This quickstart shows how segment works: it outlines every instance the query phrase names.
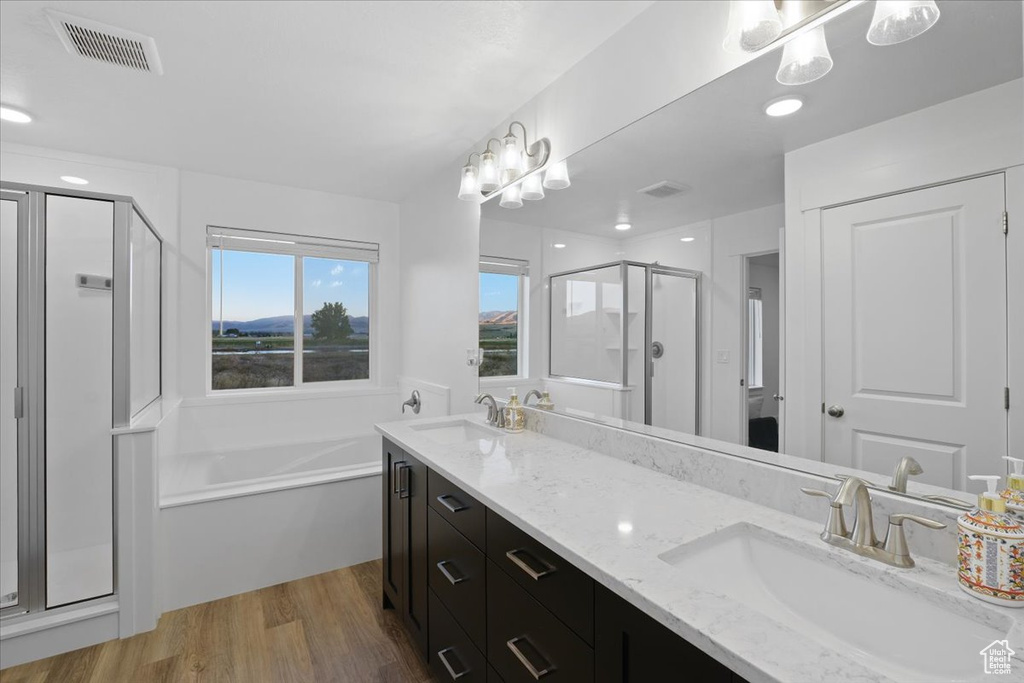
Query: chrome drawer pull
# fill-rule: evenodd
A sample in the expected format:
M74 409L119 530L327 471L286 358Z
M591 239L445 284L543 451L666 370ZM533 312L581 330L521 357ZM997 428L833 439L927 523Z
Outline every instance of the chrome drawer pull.
M555 670L555 666L545 662L543 668L539 669L534 666L518 646L519 641L526 642L535 650L537 649L524 637L516 637L507 641L506 645L523 665L535 680L539 680L544 676Z
M555 567L533 556L523 549L514 549L506 552L506 557L535 581L539 581L540 579L552 574L556 571ZM543 565L544 569L539 572L528 565L524 560L519 557L521 554L529 557L539 564Z
M465 576L461 576L457 578L447 569L446 565L453 564L448 560L445 560L438 562L436 566L443 575L453 586L465 581L469 578Z
M439 658L453 680L457 680L469 673L470 673L470 669L464 668L459 672L457 673L449 661L447 655L454 652L454 647L449 647L439 651L437 654ZM456 659L456 663L463 664L457 658Z
M405 465L405 461L395 461L392 465L392 471L393 493L400 493L400 468Z
M450 494L445 494L437 497L437 501L450 511L456 513L469 509L469 506L463 504L456 498ZM454 505L451 501L454 501Z

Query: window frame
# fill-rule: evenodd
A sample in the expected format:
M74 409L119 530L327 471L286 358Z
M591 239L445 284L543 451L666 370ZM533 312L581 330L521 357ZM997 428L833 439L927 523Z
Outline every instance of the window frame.
M517 373L513 375L497 375L489 376L479 375L478 365L478 381L484 386L499 385L510 380L521 380L527 378L529 369L527 357L528 319L529 262L524 260L498 256L480 255L478 269L478 291L479 289L479 274L483 273L501 275L517 276ZM479 347L479 329L477 337L481 366L483 359L483 349Z
M379 364L380 348L378 312L378 287L377 283L380 245L373 242L329 238L207 225L206 272L205 393L209 397L302 394L316 392L347 393L379 388ZM213 260L215 252L221 249L293 256L293 384L289 386L228 389L213 389L212 372L213 339L212 326L215 321L213 306ZM303 382L304 314L303 270L305 257L361 262L367 263L368 317L368 377L364 379ZM214 244L217 235L225 235L229 241L248 240L252 243L246 249Z

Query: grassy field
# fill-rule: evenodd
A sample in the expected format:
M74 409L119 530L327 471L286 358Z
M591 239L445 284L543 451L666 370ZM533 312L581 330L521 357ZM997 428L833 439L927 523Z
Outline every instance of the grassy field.
M483 377L504 376L513 376L518 374L518 324L480 324L479 329L479 344L483 352L483 358L479 371L479 376Z
M213 338L212 385L214 390L294 386L294 354L281 352L293 350L293 338L287 337L242 338ZM306 339L304 345L307 352L303 354L303 382L314 382L363 379L369 378L369 365L368 340L355 339L343 346L318 344ZM273 350L277 353L252 353L257 348L262 351ZM259 347L255 345L256 340L262 342Z

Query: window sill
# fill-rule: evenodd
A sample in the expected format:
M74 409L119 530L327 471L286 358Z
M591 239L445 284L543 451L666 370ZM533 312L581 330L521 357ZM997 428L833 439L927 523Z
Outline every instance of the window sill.
M305 400L325 400L341 398L352 398L372 396L398 395L398 387L384 387L376 385L365 384L360 386L325 388L253 389L210 391L203 397L184 398L181 402L182 407L210 406L286 402Z
M479 377L478 382L480 387L505 387L511 385L522 384L532 382L540 383L540 380L533 379L520 376L490 376L486 377Z

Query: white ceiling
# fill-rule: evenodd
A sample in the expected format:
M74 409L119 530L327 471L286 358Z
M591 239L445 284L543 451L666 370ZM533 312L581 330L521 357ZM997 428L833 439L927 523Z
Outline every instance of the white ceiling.
M484 218L623 239L783 202L783 154L828 138L1021 77L1023 66L1020 2L978 1L940 3L942 16L933 29L905 44L882 48L870 45L865 38L874 5L869 2L827 23L826 34L835 67L819 81L801 87L784 87L775 81L780 53L768 53L569 158L572 187L548 193L544 200L528 202L520 209L501 209L495 199L482 205ZM766 102L791 93L805 98L804 109L786 118L772 119L762 113ZM638 195L637 190L663 180L675 181L691 188L684 194L664 200ZM614 231L617 214L625 209L634 228L627 232Z
M0 101L28 110L37 120L29 126L2 123L2 140L379 199L398 200L438 169L450 164L489 131L647 7L652 2L483 2L479 1L289 2L114 2L0 2ZM63 49L43 12L45 6L154 37L166 73L158 77L71 56Z

